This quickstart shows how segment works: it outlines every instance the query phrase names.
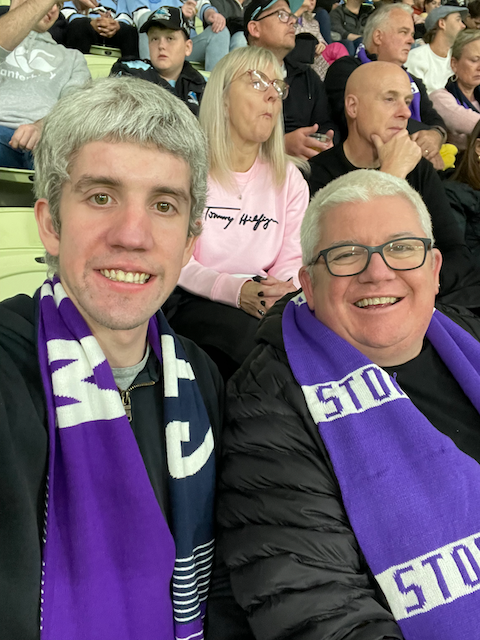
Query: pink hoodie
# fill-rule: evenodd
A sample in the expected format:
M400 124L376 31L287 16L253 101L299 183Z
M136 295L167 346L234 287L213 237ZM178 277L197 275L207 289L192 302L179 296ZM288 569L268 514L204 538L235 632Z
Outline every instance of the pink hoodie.
M256 275L265 276L269 274L284 282L293 276L294 285L299 286L298 271L302 264L300 241L300 227L309 199L308 186L300 172L293 164L288 163L285 182L279 187L273 184L269 165L257 159L251 169L244 173L234 173L236 188L226 189L209 177L207 203L203 218L203 232L197 241L193 256L181 272L179 285L191 293L233 306L237 306L240 290L244 283Z

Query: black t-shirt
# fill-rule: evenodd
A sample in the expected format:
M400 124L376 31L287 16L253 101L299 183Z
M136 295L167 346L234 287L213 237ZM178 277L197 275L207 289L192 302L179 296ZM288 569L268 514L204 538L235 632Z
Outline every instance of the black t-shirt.
M406 393L417 408L432 424L436 428L451 439L459 449L466 453L480 463L480 415L453 376L429 341L425 339L422 351L416 358L404 364L394 367L384 367L385 371L395 378L402 390Z

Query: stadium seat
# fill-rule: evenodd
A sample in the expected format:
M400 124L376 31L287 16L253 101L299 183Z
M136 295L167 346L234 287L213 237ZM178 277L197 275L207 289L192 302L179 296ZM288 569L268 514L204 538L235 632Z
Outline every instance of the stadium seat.
M84 54L87 64L93 79L97 78L106 77L109 75L111 68L116 60L116 57L111 57L89 54Z
M99 45L92 45L90 49L89 54L94 55L106 56L107 57L116 58L116 59L121 57L121 50L118 48Z
M32 208L23 208L5 207L0 209L0 301L21 293L32 295L37 288L42 284L46 277L46 265L38 260L43 259L44 249L40 240Z
M0 167L0 207L32 207L34 203L33 185L34 171L22 169L16 169Z

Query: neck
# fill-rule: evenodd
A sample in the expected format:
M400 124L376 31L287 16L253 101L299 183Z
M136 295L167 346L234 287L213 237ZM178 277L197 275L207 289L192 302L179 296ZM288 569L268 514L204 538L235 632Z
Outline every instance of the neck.
M231 162L232 171L242 173L248 171L253 165L258 155L260 148L260 143L242 140L232 131L232 150L230 158Z
M178 79L183 68L183 64L182 67L176 70L162 71L157 70L157 71L162 78L168 81L172 80L176 82Z
M474 96L474 86L471 86L463 84L460 79L457 79L457 84L460 90L470 102L475 99Z
M429 44L433 52L440 57L446 58L450 50L451 45L450 41L449 43L441 30L437 35L432 43Z
M380 166L376 149L374 145L359 136L356 131L350 131L347 139L343 145L343 150L348 161L356 167L365 169L376 168Z
M139 363L144 356L145 352L148 322L136 328L122 331L120 330L113 330L102 327L91 328L92 333L98 342L109 363L112 368L125 368Z

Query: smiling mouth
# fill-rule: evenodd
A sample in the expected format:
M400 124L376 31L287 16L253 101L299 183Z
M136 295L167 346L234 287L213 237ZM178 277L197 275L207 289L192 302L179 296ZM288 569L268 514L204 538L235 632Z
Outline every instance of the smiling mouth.
M152 275L142 272L126 272L119 269L115 270L111 269L101 269L100 272L103 276L113 281L120 282L130 283L142 285L149 281Z
M376 297L372 298L365 298L361 299L354 303L354 306L361 308L365 308L373 306L384 306L396 304L402 298L392 297Z

